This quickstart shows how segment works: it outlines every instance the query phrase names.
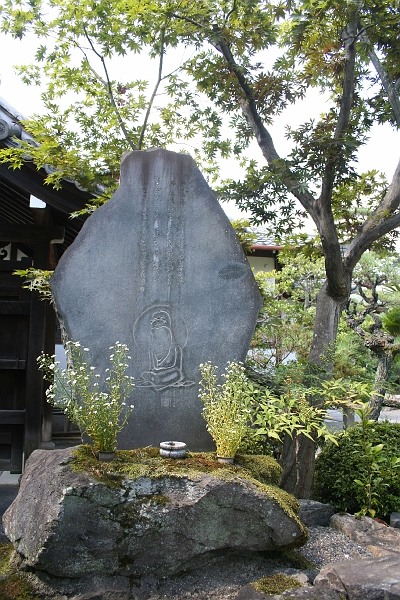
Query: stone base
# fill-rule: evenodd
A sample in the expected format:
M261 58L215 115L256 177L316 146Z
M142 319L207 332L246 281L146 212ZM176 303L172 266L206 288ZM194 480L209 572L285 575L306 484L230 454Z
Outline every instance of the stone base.
M144 476L124 480L121 485L109 487L84 473L77 473L71 468L72 448L50 452L39 450L34 452L28 460L18 496L3 517L5 531L22 560L22 565L58 578L73 578L77 579L117 577L138 580L143 576L165 576L177 573L220 552L235 550L245 553L272 550L300 545L306 541L307 531L296 515L297 500L273 486L257 485L240 466L232 472L220 466L211 474L198 471L182 475ZM151 458L142 461L145 468L152 472ZM153 461L165 462L159 455Z

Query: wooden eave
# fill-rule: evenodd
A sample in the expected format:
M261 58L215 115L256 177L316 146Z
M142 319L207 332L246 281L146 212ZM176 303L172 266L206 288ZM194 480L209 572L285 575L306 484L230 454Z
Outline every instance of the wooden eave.
M65 230L63 243L58 245L59 257L73 241L84 223L86 217L70 218L70 213L81 209L94 198L90 193L79 189L73 182L63 181L61 189L56 190L49 185L44 184L44 180L47 174L44 169L38 170L31 162L27 162L19 169L12 169L5 165L0 165L0 241L6 241L12 236L16 226L23 225L27 227L34 224L31 210L29 206L30 196L34 196L45 202L51 211L52 225L57 228L49 235L55 239L60 239L60 227ZM28 228L20 241L28 246L34 242L33 237L42 235L38 229L36 234L28 235ZM0 148L9 147L6 140L1 140ZM9 223L9 237L5 236L5 227Z

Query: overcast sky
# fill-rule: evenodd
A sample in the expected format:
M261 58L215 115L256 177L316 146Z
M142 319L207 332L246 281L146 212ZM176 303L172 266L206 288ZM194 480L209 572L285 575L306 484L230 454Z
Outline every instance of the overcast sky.
M22 114L27 117L36 112L43 112L40 96L40 89L24 85L14 71L13 66L20 64L27 64L34 54L37 43L34 39L15 40L10 37L0 33L0 96L4 99ZM395 132L387 125L376 125L373 129L371 139L359 152L359 167L364 171L375 168L385 173L390 180L397 165L400 154L400 132ZM300 102L286 110L274 123L269 129L272 135L278 152L281 156L285 156L290 150L290 145L284 137L285 126L289 125L294 127L310 118L315 117L324 109L324 98L315 90L310 93L305 101ZM154 73L153 78L156 77L157 64L152 65L148 59L141 59L135 62L135 69L132 79L140 78L147 79L150 73ZM239 173L237 161L223 161L223 176L229 176ZM224 206L225 210L230 218L239 218L244 215L233 205ZM112 65L117 79L119 69L126 75L127 69L126 62L113 61ZM255 142L250 149L252 157L264 161ZM170 69L174 68L183 56L174 56L174 65L166 63L164 74ZM154 82L150 81L149 87L150 91ZM128 72L132 68L130 62Z

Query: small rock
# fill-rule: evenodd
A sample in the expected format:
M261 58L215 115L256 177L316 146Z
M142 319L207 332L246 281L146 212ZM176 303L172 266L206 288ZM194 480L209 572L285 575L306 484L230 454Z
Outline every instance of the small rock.
M333 564L323 568L315 580L314 586L317 591L330 589L342 595L349 600L381 600L385 599L396 600L400 599L400 557L397 553L390 556L374 559L356 560Z
M236 600L262 600L266 599L271 596L257 590L250 584L249 584L240 589L235 599Z
M400 532L393 528L390 528L385 525L365 516L357 520L353 515L345 514L334 514L330 521L331 527L344 534L350 539L359 544L367 548L376 557L380 557L391 554L394 552L400 552Z
M400 513L398 512L392 512L390 515L390 526L394 528L400 528Z
M322 503L308 499L300 499L300 520L309 527L314 526L323 526L328 527L330 523L330 520L336 511L332 505Z

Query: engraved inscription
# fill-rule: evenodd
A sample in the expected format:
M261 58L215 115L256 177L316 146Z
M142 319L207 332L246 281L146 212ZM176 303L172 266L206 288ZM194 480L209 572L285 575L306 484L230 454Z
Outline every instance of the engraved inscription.
M145 292L146 276L147 248L148 241L147 238L148 216L147 191L147 187L144 187L142 193L142 224L141 228L140 249L140 266L139 271L140 291Z
M166 188L161 185L161 180L159 177L153 184L143 186L141 201L141 223L139 243L140 256L139 263L139 288L141 293L145 292L149 281L155 282L159 288L160 296L169 301L172 288L184 284L185 266L185 256L186 204L188 191L186 182L182 180L177 182L171 178Z
M153 273L155 281L158 281L160 276L160 262L161 252L160 245L162 233L161 231L160 210L160 192L161 182L159 177L156 182L156 186L154 198L154 207L155 205L154 214L153 241Z

